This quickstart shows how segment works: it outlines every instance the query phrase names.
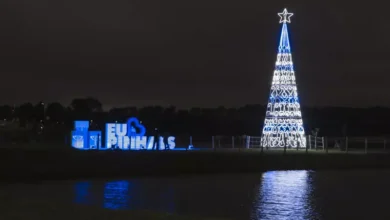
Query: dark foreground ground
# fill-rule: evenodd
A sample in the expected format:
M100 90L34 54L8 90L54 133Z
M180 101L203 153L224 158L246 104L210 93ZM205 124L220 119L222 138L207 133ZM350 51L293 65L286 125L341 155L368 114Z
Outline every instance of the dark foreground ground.
M270 170L285 170L304 169L309 170L332 169L367 169L390 168L390 154L386 153L356 154L334 153L309 153L294 151L288 151L286 155L280 151L262 153L258 151L237 152L227 151L164 151L160 152L148 151L114 151L108 152L68 150L46 150L8 149L0 149L0 181L15 181L73 179L100 178L118 178L140 176L199 174L247 172L260 172Z
M94 207L63 204L59 204L56 202L50 203L46 201L23 201L17 200L17 208L9 209L5 212L0 212L0 218L3 220L23 220L27 219L32 220L70 220L68 219L76 220L83 220L87 219L102 220L104 219L117 220L129 219L134 220L220 220L222 219L181 216L168 213L161 213L149 211L112 210L96 208Z

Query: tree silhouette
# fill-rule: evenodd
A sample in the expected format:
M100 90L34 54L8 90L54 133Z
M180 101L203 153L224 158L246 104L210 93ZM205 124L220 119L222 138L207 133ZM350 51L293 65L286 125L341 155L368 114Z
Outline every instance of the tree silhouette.
M45 119L45 103L42 101L39 102L35 105L33 110L33 114L36 121L44 121Z
M266 108L261 105L248 105L238 108L228 108L221 106L217 108L203 108L195 107L188 110L184 109L177 109L173 106L164 107L160 106L149 106L141 108L132 107L114 108L107 112L103 112L102 103L98 100L90 97L74 99L68 107L64 107L60 103L54 102L47 105L45 111L41 102L34 106L30 103L25 103L19 106L0 106L0 120L14 121L13 125L23 130L30 129L29 134L37 134L32 130L39 124L44 112L46 117L43 135L46 135L45 140L56 139L63 142L65 137L73 127L73 120L91 120L91 128L103 130L106 122L124 122L130 117L138 117L147 130L149 136L155 127L162 133L166 132L171 135L188 138L188 134L205 140L210 140L210 136L238 136L243 135L260 136ZM310 131L316 128L320 128L319 136L383 136L390 136L390 109L381 107L363 108L325 107L321 108L309 107L302 107L302 112L306 133L310 135ZM27 123L35 125L26 127Z
M11 106L7 105L3 105L5 106L0 106L0 120L11 120L13 115L13 111Z
M64 106L57 102L53 102L55 103L50 103L47 107L45 112L46 118L49 120L47 121L59 122L63 122L65 119L65 110Z
M103 111L102 108L102 103L96 99L91 97L75 99L71 102L71 106L70 106L73 112L75 117L79 119L86 118L91 118L93 115L93 113L98 113Z
M25 103L21 105L18 110L17 115L20 121L20 126L22 127L26 127L27 123L32 121L33 120L34 112L34 106L30 103Z

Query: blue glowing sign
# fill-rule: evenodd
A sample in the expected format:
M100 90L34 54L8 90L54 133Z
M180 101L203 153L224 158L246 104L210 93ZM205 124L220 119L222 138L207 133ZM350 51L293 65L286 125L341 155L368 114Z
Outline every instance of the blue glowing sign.
M89 123L88 121L75 121L75 129L72 133L72 147L79 149L94 149L105 150L109 149L132 150L140 150L144 149L147 150L158 149L162 150L175 148L175 137L171 136L167 137L153 136L145 136L146 132L146 128L142 125L138 119L133 117L128 119L127 123L107 123L105 127L105 144L102 145L101 131L88 131Z
M173 149L175 146L175 137L166 137L167 139L164 144L164 138L159 136L159 140L153 140L156 138L152 136L149 137L145 136L146 131L145 127L141 124L137 118L130 118L125 124L113 123L106 123L106 148L113 148L125 150L138 150L142 149L149 150L157 148L160 149Z
M75 130L71 132L72 136L71 144L74 148L81 149L85 149L87 145L87 132L80 131L76 130Z
M131 137L132 136L144 136L146 132L146 130L144 126L140 123L138 119L133 117L134 118L129 118L127 122L127 128L129 128L131 129L127 132L127 136Z
M74 129L77 131L88 131L89 127L89 121L75 121L74 124Z
M71 141L71 145L76 148L79 149L88 149L88 137L89 121L75 121L74 124L74 129L71 133L72 140Z
M89 149L98 149L102 147L101 142L101 131L89 131Z

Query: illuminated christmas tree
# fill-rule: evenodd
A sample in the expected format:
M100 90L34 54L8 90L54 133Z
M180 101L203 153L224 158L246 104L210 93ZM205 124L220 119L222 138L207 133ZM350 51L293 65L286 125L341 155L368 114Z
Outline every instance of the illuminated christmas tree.
M288 12L285 8L282 13L278 13L282 27L278 51L276 65L274 72L269 99L266 112L264 127L262 132L261 143L263 147L290 147L294 148L298 147L302 148L306 148L306 141L298 95L296 82L292 59L291 50L288 33L287 23L290 23L290 19L293 14Z

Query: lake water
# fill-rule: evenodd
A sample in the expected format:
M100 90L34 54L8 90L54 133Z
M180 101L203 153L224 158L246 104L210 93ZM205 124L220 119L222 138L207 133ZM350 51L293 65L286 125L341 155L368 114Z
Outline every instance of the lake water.
M67 213L68 219L72 219L72 210L77 207L78 212L89 212L102 209L147 210L199 217L245 220L269 219L276 220L290 219L294 220L307 219L328 219L332 220L357 219L390 219L390 171L273 171L259 174L227 175L214 175L183 177L159 178L146 178L118 180L67 181L0 185L0 219L4 220L13 219L33 219L32 215L42 220L46 212ZM93 219L99 220L99 216Z

